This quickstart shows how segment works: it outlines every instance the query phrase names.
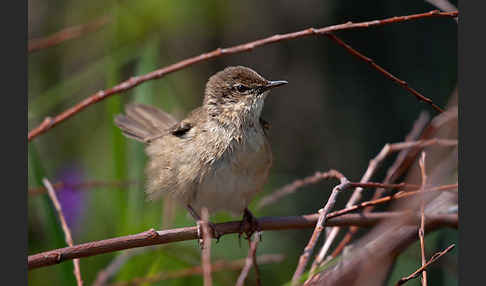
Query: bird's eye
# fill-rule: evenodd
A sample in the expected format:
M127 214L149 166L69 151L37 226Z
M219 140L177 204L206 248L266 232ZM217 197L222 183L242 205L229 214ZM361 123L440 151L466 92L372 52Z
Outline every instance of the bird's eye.
M249 88L247 86L240 84L239 84L235 86L236 90L241 93L242 93L248 90Z

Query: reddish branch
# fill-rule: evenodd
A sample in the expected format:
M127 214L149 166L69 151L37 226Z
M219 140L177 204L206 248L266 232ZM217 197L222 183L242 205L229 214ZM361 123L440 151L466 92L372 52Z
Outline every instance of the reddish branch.
M418 100L423 101L431 105L435 109L440 112L444 112L440 107L433 103L431 99L424 96L420 93L414 89L409 86L407 82L400 79L396 77L377 64L371 59L365 56L358 51L354 49L332 33L326 33L325 35L333 40L341 46L345 48L348 52L367 63L372 67L377 70L381 73L386 77L400 85L405 89L415 96Z
M388 196L370 201L366 201L356 205L343 209L329 213L327 216L328 219L352 212L361 209L368 207L386 203L395 200L409 197L424 193L440 191L452 190L458 188L458 184L452 184L450 185L445 185L428 189L406 192L401 191L393 195Z
M201 215L202 221L202 225L203 247L201 255L202 264L203 272L203 276L204 286L212 286L211 265L211 261L210 257L211 251L211 237L210 228L208 223L209 219L209 214L207 208L203 207Z
M201 266L197 266L186 269L178 270L152 275L147 277L136 278L126 282L117 282L109 285L118 286L139 285L145 283L152 283L157 282L163 280L174 278L179 278L188 276L199 275L203 274L203 270ZM211 271L213 272L227 270L238 270L243 268L246 263L246 259L241 259L233 261L220 260L216 261L211 264ZM279 254L267 254L265 255L261 255L256 258L259 264L279 263L284 260L284 256Z
M260 240L260 233L257 233L257 237L255 237L253 241L249 241L249 248L248 253L245 264L239 276L235 285L238 286L243 286L247 276L252 266L254 267L256 275L256 281L258 286L261 285L261 281L257 262L256 257L256 252L259 240Z
M100 188L105 187L122 187L137 183L135 181L90 181L88 182L84 182L73 184L62 182L57 182L52 185L55 191L59 191L59 190L64 188L81 189ZM42 194L46 193L46 187L38 187L36 188L31 188L27 191L29 195L35 195Z
M58 45L66 41L80 37L84 35L98 30L108 23L109 19L108 17L103 17L93 21L89 23L71 27L66 28L56 33L46 37L34 39L30 40L28 44L28 53L35 52L47 48Z
M260 208L273 203L285 196L294 193L298 189L302 187L310 184L314 184L322 180L332 178L331 174L336 170L331 170L326 172L317 172L313 175L302 179L297 180L273 192L269 195L261 199L257 207ZM415 189L419 187L416 185L402 183L398 184L386 184L374 182L361 183L359 182L349 182L351 187L374 188L398 189L413 188Z
M66 110L53 118L47 117L42 124L30 131L28 135L28 142L88 107L115 94L121 93L133 88L144 82L160 78L168 74L198 63L226 55L250 51L258 47L278 42L316 35L321 35L337 31L356 29L360 29L420 19L434 17L456 17L459 12L442 12L435 10L429 12L411 15L396 17L380 20L376 20L358 23L347 22L347 23L321 28L320 29L310 28L300 31L272 36L251 42L223 49L219 48L210 52L199 55L151 72L147 74L133 77L109 89L99 91L85 99L76 105Z
M441 139L431 139L440 127L452 120L457 119L457 107L448 110L447 111L436 116L422 133L419 140L414 142L423 142L419 144L413 143L413 141L403 143L402 147L406 144L413 149L405 149L401 152L387 172L386 179L382 182L387 183L393 182L403 174L412 165L421 149L436 143L442 144L444 146L453 146L457 145L457 140L436 141ZM352 239L353 235L357 232L358 228L351 227L334 251L331 255L331 257L336 257ZM372 200L377 199L383 195L384 190L383 188L378 188L373 196ZM370 212L373 208L372 206L365 209L365 212ZM399 145L395 145L395 149L399 147ZM406 138L408 139L413 140L412 138Z
M453 11L457 11L457 8L447 0L424 0L434 6L443 11L449 11L447 12ZM458 18L456 17L453 19L457 22L456 23L458 22Z
M425 243L425 214L424 210L425 206L425 199L423 194L421 197L420 210L421 216L420 227L418 231L419 240L420 240L421 253L421 257L422 267L426 264ZM422 180L421 193L425 187L427 180L426 170L425 163L425 152L422 152L419 161L419 165L421 173ZM427 273L424 268L422 272L422 286L427 286Z
M390 144L386 144L376 157L370 160L369 164L365 172L360 181L362 183L367 183L371 178L379 165L393 150ZM336 238L341 228L333 227L329 233L325 242L321 248L312 265L310 272L314 273L318 265L322 263L335 238ZM346 210L347 209L351 208L361 199L363 187L357 187L348 201L345 206ZM350 238L350 235L346 235L338 247L344 247L347 243ZM312 279L312 274L311 274L308 279ZM416 129L414 125L414 129Z
M334 177L340 179L340 184L335 187L334 188L328 200L323 209L319 210L319 217L315 227L312 235L302 254L299 259L298 265L292 278L292 285L297 285L297 284L307 265L309 259L322 231L323 231L325 226L327 215L333 207L336 201L337 196L339 192L346 189L350 187L349 182L341 173L334 171Z
M383 183L389 183L394 181L398 177L397 174L402 172L406 169L401 169L407 157L407 155L413 150L408 148L409 149L404 149L399 152L395 160L391 166L387 171L386 177ZM419 117L414 123L413 128L405 138L405 142L412 142L417 140L424 129L429 120L426 113L422 112ZM381 192L382 188L379 188L377 192ZM447 114L448 111L445 112L440 114ZM425 137L420 138L423 139L430 139ZM422 139L418 141L423 141Z
M384 183L389 183L394 181L404 174L407 169L412 165L422 148L432 145L436 139L433 139L438 129L449 121L457 118L457 108L451 108L445 112L437 115L423 131L418 141L416 142L424 142L424 144L419 144L416 146L410 146L413 148L402 151L397 158L392 166L387 172ZM440 142L436 141L439 145L446 146L452 146L457 145L457 140L448 140ZM376 193L376 198L382 195L382 189L378 189ZM411 142L416 139L405 140ZM426 145L425 142L431 143ZM455 141L455 145L451 143Z
M389 154L406 149L419 147L421 148L435 144L438 144L444 146L457 146L457 140L433 139L428 140L423 140L390 144L386 144L376 157L371 160L365 173L361 179L360 184L367 184L379 165ZM316 258L311 267L311 273L315 270L320 263L322 263L333 241L338 234L340 228L333 228L324 244L316 257ZM336 257L338 254L350 240L357 228L351 228L349 231L332 254L332 257ZM344 208L350 208L358 202L361 198L362 187L359 187L354 190L353 194ZM385 179L385 185L387 185L389 181ZM378 199L374 195L373 200Z
M415 271L415 272L410 275L406 277L401 278L396 284L396 286L402 285L403 284L410 280L415 278L419 276L419 274L423 272L433 263L439 258L452 250L455 246L455 244L453 244L444 250L433 255L431 259L421 267Z
M62 208L58 200L54 190L50 182L44 177L43 182L48 192L48 194L58 214L65 237L66 243L71 247L73 247L73 241L70 230L67 224L64 216L62 210ZM83 282L81 276L79 261L79 259L73 259L74 269L74 274L76 278L77 284L78 286L82 286Z
M182 241L198 239L197 230L196 226L157 231L153 229L137 234L90 242L77 245L48 251L28 256L28 270L57 264L71 259L92 256L121 250L160 244L165 244ZM261 230L278 230L299 229L315 227L319 214L283 217L265 217L257 219ZM385 212L381 213L357 214L349 214L332 218L326 221L326 226L349 226L370 227L375 225L383 220L408 215L402 212ZM458 224L458 219L457 215L432 215L427 217L428 222L437 225L457 228ZM223 223L215 224L217 232L222 235L240 232L240 221L235 221ZM244 224L243 232L249 231L249 224ZM415 217L412 223L417 223L419 217Z
M401 217L396 220L386 222L378 228L376 228L357 241L350 254L346 259L340 260L339 264L321 271L316 274L304 285L345 285L349 286L356 285L382 285L389 269L396 257L412 244L417 241L417 225L409 224L408 218ZM426 222L426 231L431 232L438 229L438 225L430 220L428 215ZM418 218L415 223L419 222L420 218L417 212Z
M270 195L266 196L259 201L257 208L261 208L265 206L273 203L283 197L293 193L300 188L310 184L314 184L319 182L325 179L334 178L337 171L333 170L330 170L324 173L320 172L316 172L314 175L306 177L302 179L296 180L290 184L286 185L283 187L271 193Z
M92 284L92 286L102 286L107 284L107 281L118 273L118 272L129 259L136 255L138 255L150 250L151 250L151 247L141 248L131 249L124 252L119 255L110 262L105 268L98 272L96 278Z

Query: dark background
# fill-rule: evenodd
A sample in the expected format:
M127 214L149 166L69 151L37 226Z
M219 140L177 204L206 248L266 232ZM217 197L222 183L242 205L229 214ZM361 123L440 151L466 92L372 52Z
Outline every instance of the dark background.
M437 114L430 106L418 101L408 92L344 50L325 36L314 36L265 46L246 53L226 56L198 64L135 88L94 105L29 144L29 187L39 186L40 178L46 176L53 182L60 180L79 182L96 180L107 181L137 180L138 184L123 187L82 190L67 190L61 198L76 243L141 232L151 227L161 228L163 204L145 202L143 192L143 168L145 160L142 146L123 137L113 123L113 116L121 112L125 103L135 101L153 104L181 118L201 103L204 84L210 75L229 65L243 65L253 68L267 78L289 80L289 85L274 91L267 100L263 115L272 125L270 137L274 154L274 165L262 196L293 180L331 169L337 169L354 181L359 180L369 162L385 144L402 141L422 110L427 110L431 116ZM317 28L351 21L357 22L425 12L436 8L422 1L308 1L304 3L295 1L122 1L32 1L28 4L28 39L46 36L67 27L89 22L107 14L112 20L100 30L58 46L28 54L28 130L34 128L47 116L55 115L95 92L112 86L134 75L139 75L219 47L227 47L276 34L287 33L311 27ZM439 105L445 107L457 83L457 23L450 18L429 18L397 24L337 33L342 39ZM199 250L196 243L192 241L162 248L156 252L137 256L125 264L115 279L120 281L173 269L183 268L199 263ZM258 253L283 253L288 256L283 264L262 266L262 280L282 284L289 280L312 230L301 231L265 232ZM65 246L64 239L46 196L29 196L28 207L29 236L28 254ZM262 210L253 212L258 216L266 215L279 216L312 213L323 206L335 182L324 182L306 188ZM29 285L69 284L74 282L71 262L29 272ZM418 248L414 246L401 255L391 274L390 283L415 270L419 264ZM246 244L239 249L235 236L226 236L213 247L213 259L246 257ZM108 254L80 260L83 278L88 285L116 254ZM456 266L431 268L432 278L439 285L457 285ZM457 236L456 232L442 231L429 236L428 245L441 245L443 239ZM238 272L214 274L215 281L221 285L234 283ZM192 225L183 208L178 208L173 227ZM165 281L160 284L199 285L201 277ZM235 219L225 214L217 214L212 221ZM348 196L339 197L338 206L343 206ZM445 262L454 265L456 261L454 254ZM382 170L376 177L376 182L384 177Z

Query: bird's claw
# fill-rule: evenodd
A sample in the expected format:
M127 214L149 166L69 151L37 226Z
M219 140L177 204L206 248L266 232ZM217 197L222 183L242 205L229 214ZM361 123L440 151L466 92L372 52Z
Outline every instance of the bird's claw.
M258 233L259 239L261 241L262 241L261 237L261 229L259 224L257 220L253 215L248 209L244 210L243 218L240 222L239 228L239 232L238 236L240 248L241 246L241 237L244 232L246 236L245 239L250 240L251 240L251 238L254 233ZM245 223L249 223L249 229L246 231L244 231L245 227Z

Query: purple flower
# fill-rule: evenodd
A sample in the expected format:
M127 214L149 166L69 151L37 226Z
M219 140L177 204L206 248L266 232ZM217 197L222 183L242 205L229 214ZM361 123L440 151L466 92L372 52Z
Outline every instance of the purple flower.
M83 173L81 169L73 165L61 169L57 178L63 184L57 193L66 222L72 232L77 232L79 228L84 206L83 192L79 186L79 184L83 182Z

